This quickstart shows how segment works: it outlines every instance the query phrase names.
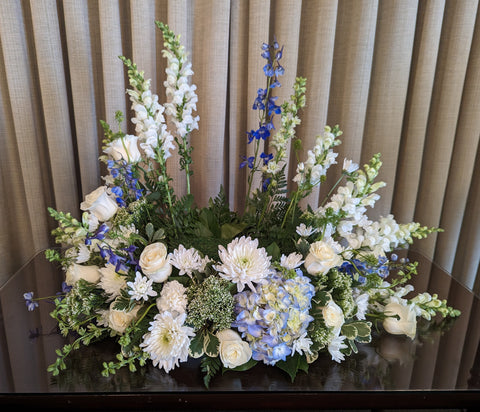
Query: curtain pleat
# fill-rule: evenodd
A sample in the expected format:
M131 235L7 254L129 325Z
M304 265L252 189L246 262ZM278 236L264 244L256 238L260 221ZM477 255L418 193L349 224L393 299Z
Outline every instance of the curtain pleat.
M280 101L289 96L296 76L307 77L307 103L296 131L304 144L298 155L302 161L325 125L339 125L343 133L337 164L331 168L326 182L302 203L317 207L340 175L343 157L364 164L377 152L382 153L383 166L379 178L387 183L375 208L369 213L372 220L392 212L399 222L419 221L422 225L442 227L446 231L415 242L413 247L437 262L469 287L479 291L480 231L480 163L479 147L480 125L480 27L478 0L453 1L297 0L107 0L5 0L0 2L0 115L1 160L0 237L0 285L34 253L53 244L49 232L56 224L47 214L48 205L78 216L81 199L101 184L106 167L98 162L102 149L102 121L133 134L131 104L124 90L128 87L125 67L117 56L131 58L151 81L152 91L165 101L164 81L166 61L162 55L163 39L153 21L165 21L180 36L193 64L193 82L197 85L199 128L191 134L193 164L192 191L199 206L205 205L223 186L233 209L243 210L247 189L246 170L238 168L243 159L253 154L253 146L247 144L247 131L258 128L258 114L251 109L259 87L265 87L264 61L260 56L262 43L276 39L284 47L282 87L277 90ZM184 172L178 170L179 156L174 153L167 167L178 195L186 191ZM295 175L297 161L291 149L286 164L290 180ZM118 127L114 112L122 111L125 119ZM268 141L262 142L259 150L268 152Z

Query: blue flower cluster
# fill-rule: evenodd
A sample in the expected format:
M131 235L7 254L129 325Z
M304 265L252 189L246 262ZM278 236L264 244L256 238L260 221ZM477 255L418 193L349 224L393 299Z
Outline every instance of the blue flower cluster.
M132 165L123 160L119 161L108 160L107 165L111 175L115 180L116 182L120 182L123 184L112 187L111 191L116 196L116 200L119 206L124 207L126 206L130 197L136 200L142 197L143 190L138 187L138 179L133 176Z
M261 139L265 141L271 134L271 130L274 130L273 119L275 114L281 114L281 107L275 103L279 96L271 96L271 90L277 87L282 87L277 77L284 74L284 69L279 62L282 57L283 50L275 40L272 45L264 43L262 46L262 57L268 60L263 69L267 79L267 88L258 88L257 95L254 101L252 108L263 112L260 116L260 120L258 129L247 132L248 139L248 143ZM249 157L244 157L244 161L240 164L240 168L247 166L251 169L254 169L254 156ZM261 157L266 165L273 156L271 154L262 153Z
M126 256L122 256L114 252L109 246L105 247L99 247L101 257L111 264L115 266L115 271L118 272L122 271L126 272L130 271L128 265L135 268L135 270L139 270L139 262L134 258L134 253L137 247L131 244L128 248L121 249L121 251L125 252Z
M235 295L235 307L236 319L233 324L248 342L252 350L253 359L272 365L292 354L295 341L305 335L308 326L314 318L309 313L312 298L315 290L308 277L301 275L291 279L283 279L278 273L268 277L266 282L257 286L256 291L245 291Z
M355 280L362 284L366 283L367 276L373 274L377 274L381 277L385 279L389 274L389 260L384 256L378 258L378 265L372 265L364 261L357 259L353 259L349 261L344 262L338 269L342 272L348 274ZM391 259L396 261L396 255L392 255Z

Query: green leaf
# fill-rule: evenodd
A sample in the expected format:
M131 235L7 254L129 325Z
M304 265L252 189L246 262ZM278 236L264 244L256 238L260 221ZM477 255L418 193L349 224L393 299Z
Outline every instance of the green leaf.
M352 340L356 338L358 334L358 333L357 329L353 323L349 324L344 324L341 329L341 333L348 339Z
M287 372L290 377L292 382L293 382L299 370L304 370L302 371L308 372L308 364L305 356L295 353L295 355L288 357L286 361L280 361L274 364L284 371Z
M150 241L152 239L154 231L154 227L152 223L150 222L146 224L145 229L147 235Z
M218 356L219 348L219 341L217 337L209 331L206 331L206 337L204 340L204 344L203 348L206 355L210 357L214 357Z
M198 332L195 337L191 340L189 350L189 355L193 358L197 358L201 357L204 353L204 341L205 337L203 333L204 332Z
M246 225L245 223L226 223L221 226L221 238L224 239L232 239L237 235L244 229L245 229Z
M281 251L279 247L276 242L273 242L267 247L266 248L267 253L272 257L274 261L277 260L279 260L281 256Z
M250 360L245 363L234 368L223 368L223 371L245 371L250 369L256 365L259 362L250 357Z

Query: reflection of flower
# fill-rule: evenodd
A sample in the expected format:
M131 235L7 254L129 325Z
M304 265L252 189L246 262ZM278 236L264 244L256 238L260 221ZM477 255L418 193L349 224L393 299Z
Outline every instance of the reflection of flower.
M179 367L179 362L185 362L188 357L188 350L190 343L190 338L194 336L193 328L184 325L186 314L184 313L174 318L170 312L163 312L155 316L154 320L150 323L149 332L143 336L143 341L140 345L144 351L148 353L154 365L161 369L163 368L167 373L175 367Z

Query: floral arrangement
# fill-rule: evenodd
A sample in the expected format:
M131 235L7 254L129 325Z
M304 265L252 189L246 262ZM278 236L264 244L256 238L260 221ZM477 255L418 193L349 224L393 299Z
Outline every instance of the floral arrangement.
M328 168L337 162L336 147L342 134L338 126L325 128L303 162L298 162L293 190L286 189L285 162L290 143L298 158L302 143L294 131L300 121L299 112L305 105L306 79L297 77L291 97L280 105L274 93L285 70L280 63L284 49L276 42L261 45L261 55L265 60L265 88L259 88L252 108L260 114L258 128L247 133L248 143L253 144L253 156L245 157L239 166L247 170L248 186L245 209L241 214L231 210L222 187L206 207L197 207L190 189L192 166L190 135L198 126L196 87L191 83L192 69L180 40L166 25L156 22L164 37L164 56L168 62L165 82L167 102L162 105L150 89L150 83L129 59L121 57L128 71L135 135L121 131L122 113L117 112L118 132L102 121L105 137L101 159L108 169L104 185L87 195L79 207L83 212L81 220L50 208L50 215L59 222L52 234L63 249L48 249L47 259L60 263L67 274L62 290L54 299L53 315L62 334L75 337L57 352L58 358L48 369L55 375L66 368L65 358L75 349L105 338L115 339L120 349L115 359L103 362L102 375L107 376L126 366L132 372L149 361L167 373L190 358L200 358L206 387L219 370L247 370L259 362L282 368L293 380L299 370L305 371L324 351L337 363L358 350L357 344L370 342L374 324L390 333L416 337L416 317L459 316L459 312L428 292L407 298L414 288L407 282L416 272L416 262L398 258L393 252L440 229L423 227L417 223L398 224L392 215L371 222L366 211L375 204L384 183L375 181L381 166L380 155L376 155L362 168L345 158L341 176L319 208L302 210L299 203L324 181ZM186 195L179 197L174 193L166 165L172 151L177 149L186 180ZM31 292L24 294L29 311L39 304ZM274 127L274 116L279 116L279 130Z

